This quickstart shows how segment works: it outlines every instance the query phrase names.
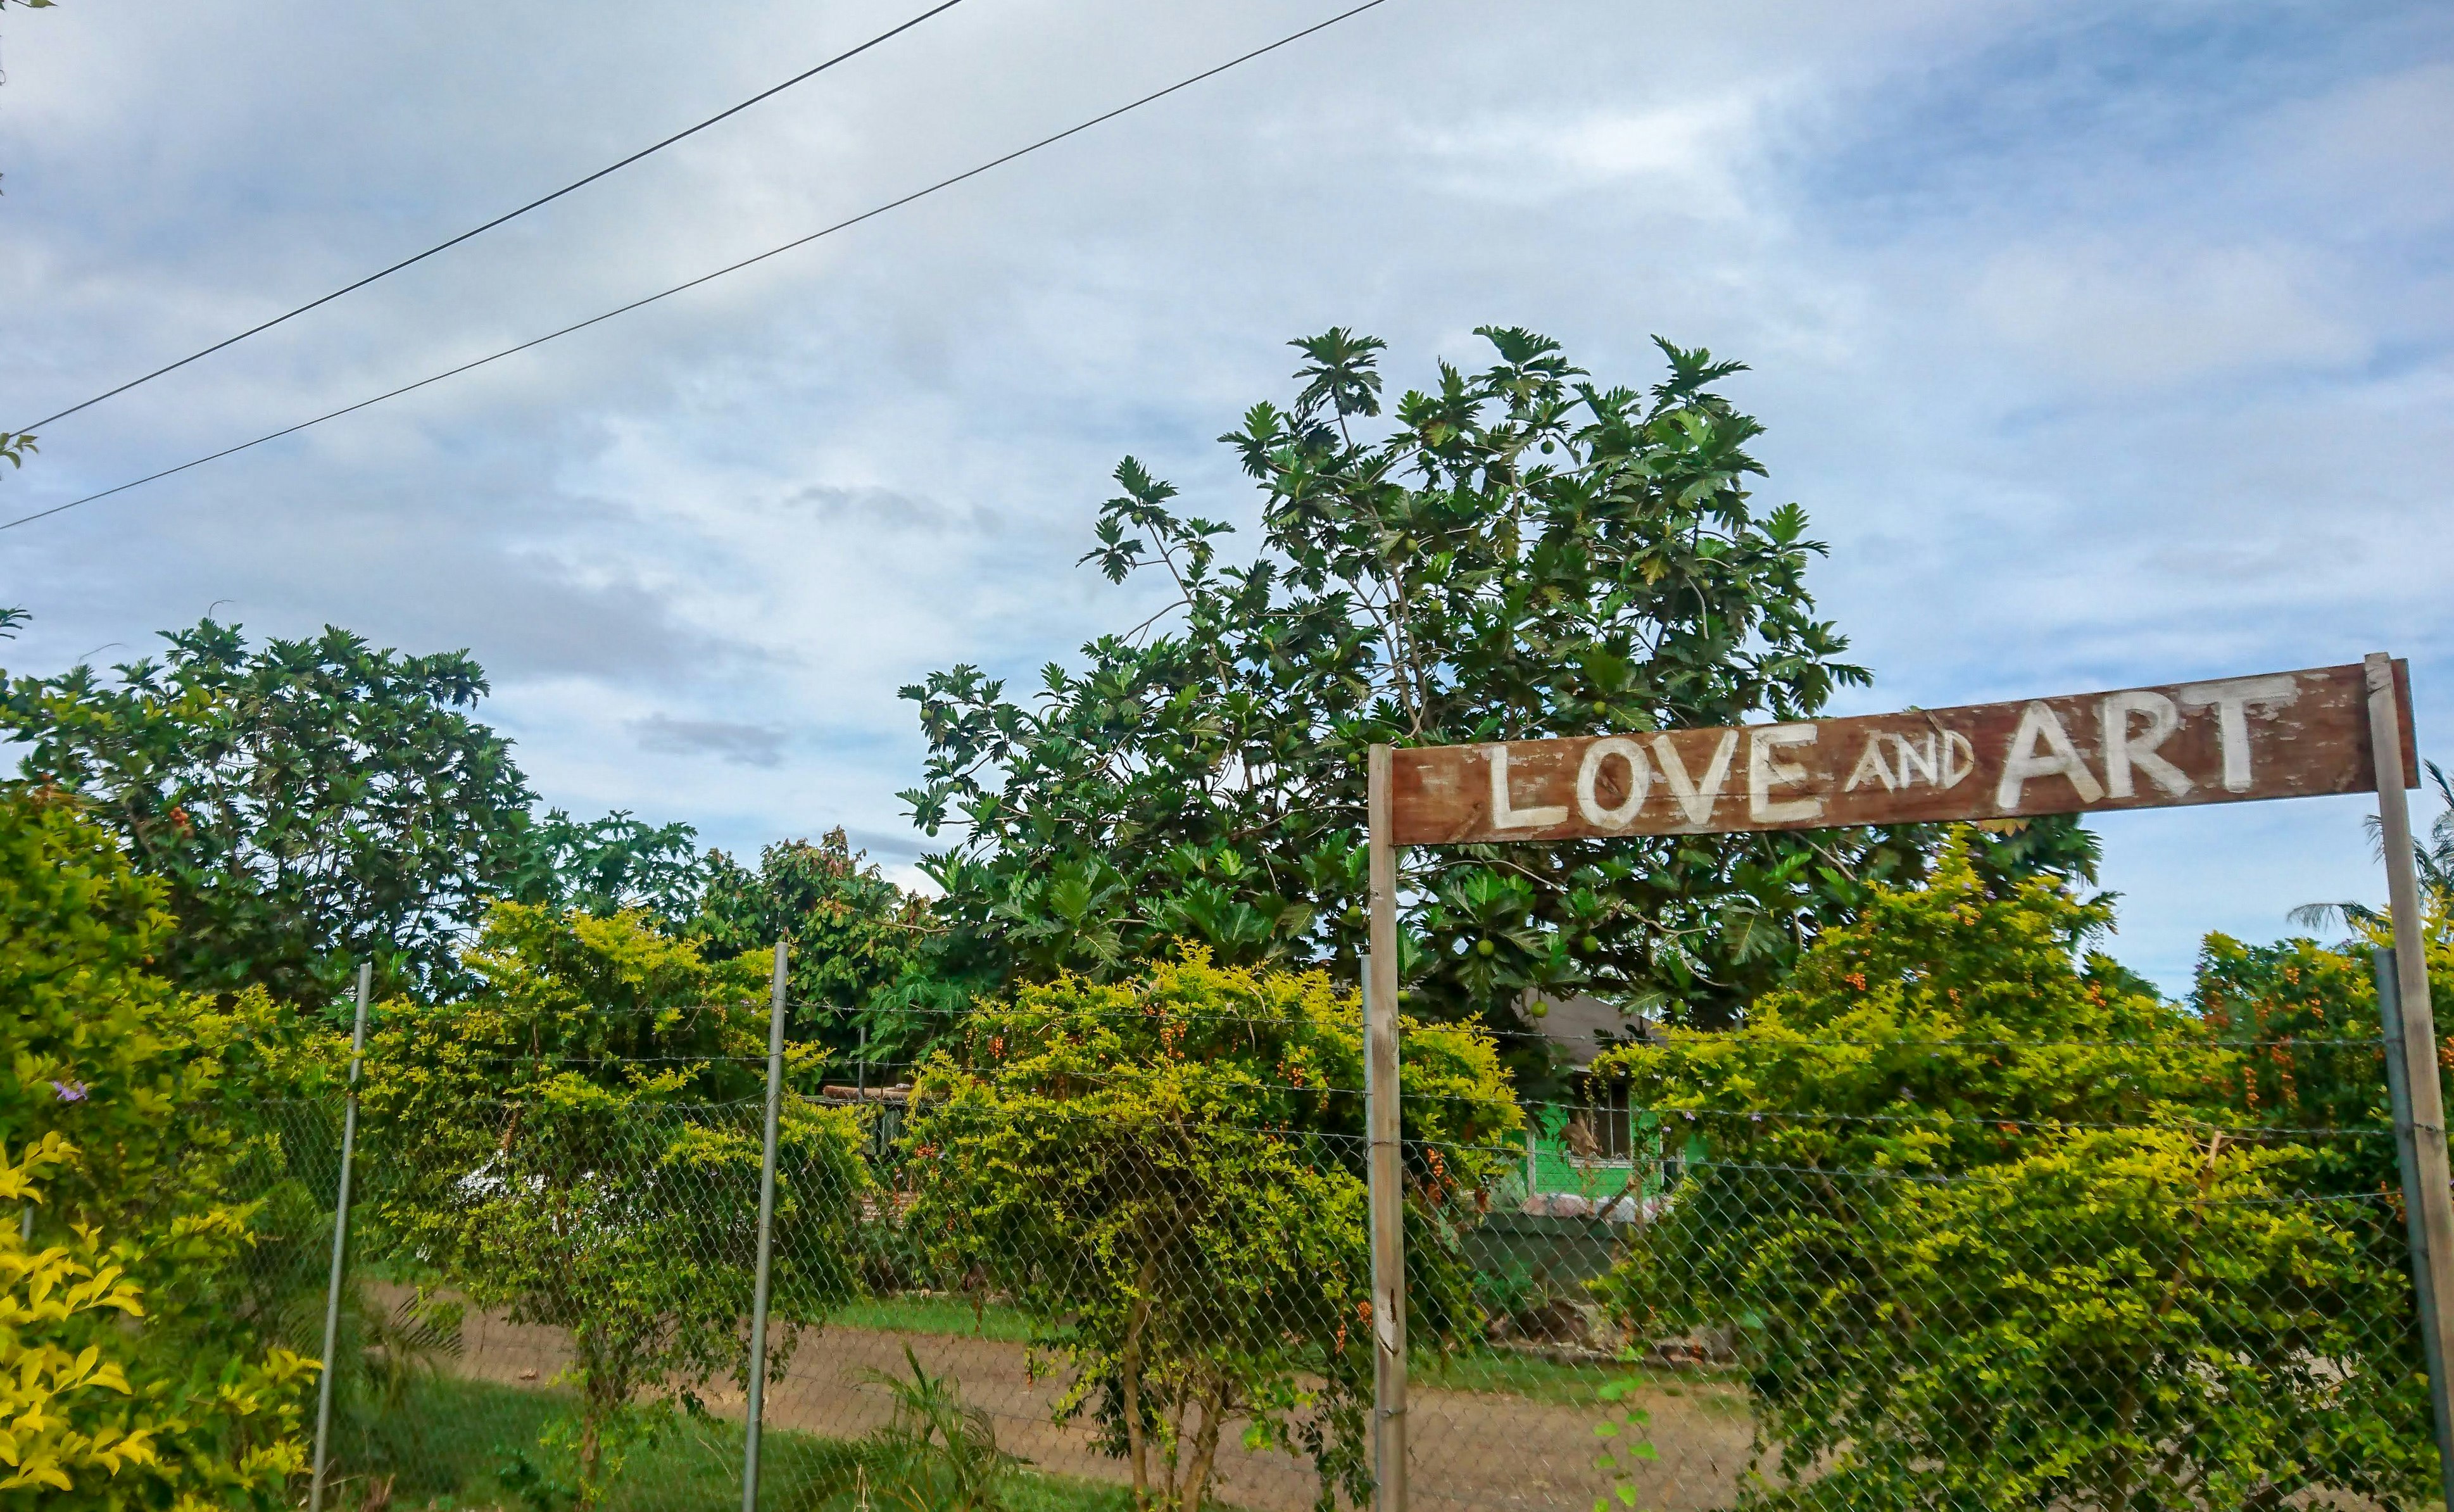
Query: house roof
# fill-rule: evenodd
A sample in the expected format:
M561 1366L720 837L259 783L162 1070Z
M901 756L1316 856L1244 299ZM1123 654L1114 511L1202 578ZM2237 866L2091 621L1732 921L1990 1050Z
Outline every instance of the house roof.
M1579 1068L1588 1065L1602 1049L1641 1036L1652 1027L1648 1020L1623 1013L1619 1006L1588 994L1561 996L1539 995L1548 1011L1538 1017L1531 1011L1538 995L1528 993L1526 1018L1535 1030L1559 1046Z

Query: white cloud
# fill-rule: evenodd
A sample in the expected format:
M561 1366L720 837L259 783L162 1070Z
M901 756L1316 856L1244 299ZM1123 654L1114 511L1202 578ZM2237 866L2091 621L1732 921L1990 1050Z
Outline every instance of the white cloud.
M2142 257L2099 243L2016 247L1990 257L1969 293L1973 313L2015 353L2037 359L2053 375L2093 387L2134 390L2246 370L2343 366L2366 355L2370 337L2327 311L2288 254L2263 248L2234 247Z
M1518 109L1487 114L1459 125L1416 126L1407 137L1453 192L1517 204L1542 204L1570 193L1604 192L1641 196L1659 212L1715 221L1744 219L1751 212L1751 185L1761 181L1762 121L1777 90L1739 86L1694 101L1639 109L1608 108L1556 112Z
M2261 131L2260 147L2273 177L2304 202L2323 209L2340 235L2346 221L2357 230L2417 230L2439 225L2454 214L2454 63L2435 60L2358 80L2281 111Z
M2418 2L2324 16L2219 8L1556 4L1533 9L1398 0L1241 71L814 248L380 409L0 537L0 598L37 612L10 664L45 668L235 601L253 631L296 634L332 619L411 650L468 646L495 672L494 716L553 802L688 820L736 851L842 823L898 869L919 850L896 803L922 754L901 684L959 660L1019 675L1147 613L1148 592L1074 567L1117 456L1138 454L1204 512L1250 523L1253 495L1214 440L1253 399L1285 393L1288 336L1346 323L1389 338L1393 388L1425 382L1438 355L1477 361L1476 324L1531 324L1611 382L1651 378L1650 332L1755 363L1734 393L1767 422L1765 500L1800 499L1836 550L1812 581L1881 678L1866 708L2306 665L2385 646L2417 657L2424 744L2454 717L2453 562L2437 485L2454 464L2454 285L2442 269L2454 20ZM0 425L48 412L560 183L910 13L905 5L739 6L716 25L672 11L445 0L392 10L271 0L242 12L131 0L8 15L1 110ZM517 225L53 429L34 468L0 479L0 505L37 508L358 398L823 225L1320 18L1311 0L1157 9L1114 0L999 0L943 20ZM2132 893L2122 950L2174 972L2203 927L2272 928L2314 889L2358 889L2367 864L2355 816L2320 805L2236 822L2151 816L2112 828L2111 880Z

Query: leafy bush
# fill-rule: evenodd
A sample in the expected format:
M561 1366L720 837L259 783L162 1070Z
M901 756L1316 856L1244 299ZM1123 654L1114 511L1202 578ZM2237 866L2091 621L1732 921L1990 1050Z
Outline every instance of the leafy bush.
M1603 1064L1631 1078L1631 1103L1657 1110L1702 1157L1599 1290L1645 1339L1716 1328L1734 1335L1758 1411L1760 1470L1744 1500L1758 1507L2057 1506L2082 1508L2276 1507L2317 1486L2391 1501L2415 1496L2433 1464L2412 1347L2408 1283L2377 1241L2385 1214L2375 1202L2329 1200L2323 1163L2308 1147L2266 1136L2223 1102L2243 1066L2199 1020L2142 991L2112 961L2078 949L2110 916L2041 880L1997 896L1955 845L1926 889L1879 893L1861 919L1819 939L1789 986L1761 999L1741 1030L1614 1051Z
M2193 1000L2201 1016L2222 1038L2255 1042L2234 1063L2218 1095L2244 1119L2281 1129L2328 1128L2354 1131L2353 1136L2316 1142L2314 1179L2330 1192L2381 1196L2401 1209L2401 1180L2392 1139L2380 1011L2372 964L2363 949L2323 947L2304 937L2254 947L2215 933L2203 943ZM2423 938L2435 1007L2441 1066L2454 1065L2454 925L2444 895L2431 895ZM2372 917L2362 926L2369 939L2346 944L2389 944L2385 920Z
M712 966L637 912L601 918L504 903L466 961L481 989L449 1008L392 1002L370 1044L364 1097L371 1162L385 1174L371 1189L371 1209L393 1245L478 1305L568 1333L577 1409L521 1471L539 1495L586 1508L600 1502L622 1460L692 1388L722 1373L744 1379L754 1259L767 1010L763 963L748 957ZM819 1322L853 1291L853 1232L866 1182L861 1115L788 1098L780 1124L774 1306L779 1320ZM770 1330L770 1378L783 1374L797 1331ZM792 1061L796 1082L815 1077L822 1053L797 1046Z
M65 1241L32 1248L15 1223L0 1224L0 1507L48 1507L62 1512L160 1506L190 1512L211 1507L270 1508L287 1505L287 1483L307 1462L298 1431L300 1388L316 1368L311 1361L279 1349L259 1358L182 1359L127 1324L148 1314L138 1272L227 1264L244 1235L239 1216L225 1210L178 1218L153 1243L107 1242L101 1230L79 1225ZM10 1208L44 1201L49 1179L75 1168L77 1151L54 1131L14 1159L0 1144L0 1203Z
M130 1389L123 1429L151 1421L166 1455L151 1482L195 1498L274 1496L281 1491L284 1437L308 1368L266 1343L248 1280L259 1217L239 1174L268 1138L262 1108L274 1086L314 1086L321 1070L312 1034L258 991L241 994L226 1010L181 994L149 969L170 925L159 882L137 877L108 836L57 793L0 794L0 1148L42 1153L39 1198L21 1231L16 1200L5 1200L16 1276L93 1288L91 1304L74 1316L26 1315L20 1367L40 1375L39 1348L98 1349L93 1364L114 1361ZM130 1312L108 1297L142 1301L142 1323Z
M1326 978L1219 968L1198 950L1135 981L1101 984L1068 976L985 1009L967 1025L964 1045L923 1068L904 1141L915 1232L932 1235L942 1265L1008 1294L1037 1327L1036 1342L1074 1371L1059 1417L1092 1414L1107 1451L1125 1457L1146 1504L1190 1512L1207 1496L1223 1433L1240 1420L1248 1441L1308 1454L1322 1476L1322 1500L1369 1494L1366 1426L1372 1374L1359 1017L1355 998L1337 995ZM1489 1038L1478 1031L1410 1024L1401 1070L1408 1115L1410 1336L1425 1347L1472 1334L1479 1319L1455 1234L1509 1155L1488 1148L1521 1121Z

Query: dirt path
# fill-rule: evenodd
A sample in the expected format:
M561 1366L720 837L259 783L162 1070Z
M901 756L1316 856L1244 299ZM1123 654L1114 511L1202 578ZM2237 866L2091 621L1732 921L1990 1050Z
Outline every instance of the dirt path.
M994 1340L834 1327L802 1338L788 1374L769 1386L768 1423L839 1438L855 1437L885 1420L884 1393L857 1383L863 1368L904 1374L907 1345L929 1371L955 1376L966 1398L995 1415L1002 1445L1049 1471L1106 1482L1129 1481L1125 1463L1091 1449L1086 1434L1051 1421L1061 1381L1029 1378L1024 1345ZM1592 1467L1601 1407L1559 1405L1499 1393L1418 1390L1412 1400L1411 1484L1415 1500L1428 1506L1589 1509L1607 1484ZM1709 1387L1692 1395L1639 1392L1629 1399L1650 1414L1647 1432L1660 1458L1635 1476L1640 1506L1666 1512L1725 1506L1746 1458L1750 1428L1727 1388ZM542 1385L563 1368L568 1353L558 1334L471 1312L464 1326L463 1376L515 1385ZM1317 1486L1306 1465L1289 1456L1226 1444L1219 1449L1220 1499L1253 1512L1310 1512ZM735 1417L743 1410L739 1393L727 1386L706 1394L710 1409Z

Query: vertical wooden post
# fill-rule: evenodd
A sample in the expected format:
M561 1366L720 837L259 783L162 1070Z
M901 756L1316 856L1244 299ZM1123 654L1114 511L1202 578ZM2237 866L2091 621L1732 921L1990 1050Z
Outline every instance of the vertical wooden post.
M773 1229L787 997L787 942L780 937L774 948L771 999L771 1021L756 1240L753 1307L750 1335L746 1409L745 1455L742 1498L743 1512L755 1512L759 1484Z
M358 1109L357 1088L364 1044L372 962L362 960L358 968L353 1033L336 1195L336 1206L328 1287L309 1504L310 1512L321 1512L327 1463L341 1293L345 1271L346 1245L352 1188L355 1127Z
M1390 746L1375 744L1368 754L1368 840L1369 945L1363 979L1373 1323L1375 1334L1375 1512L1404 1512L1407 1505L1407 1374L1398 1020L1399 948L1397 924Z
M2385 1026L2398 1041L2407 1083L2406 1104L2411 1155L2404 1193L2410 1212L2415 1291L2429 1374L2435 1433L2447 1505L2454 1508L2454 1392L2449 1392L2448 1363L2454 1356L2454 1177L2450 1177L2442 1080L2423 942L2424 906L2416 877L2402 747L2403 713L2391 657L2380 652L2364 658L2370 726L2391 914L2396 1019Z
M2383 947L2371 950L2373 973L2378 987L2389 1099L2401 1186L2405 1198L2406 1232L2417 1316L2421 1322L2424 1362L2430 1384L2432 1415L2441 1442L2441 1483L2449 1506L2454 1506L2454 1455L2447 1455L2442 1445L2449 1424L2445 1343L2429 1320L2441 1318L2444 1304L2429 1260L2430 1253L2424 1206L2417 1199L2423 1184L2419 1162L2419 1139L2412 1114L2410 1067L2403 1034L2399 973L2393 949Z

